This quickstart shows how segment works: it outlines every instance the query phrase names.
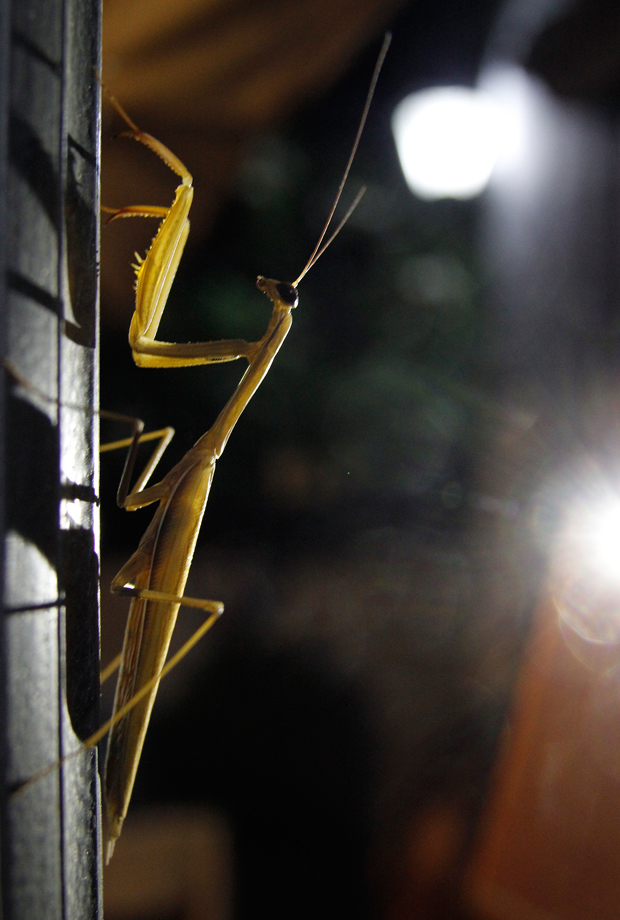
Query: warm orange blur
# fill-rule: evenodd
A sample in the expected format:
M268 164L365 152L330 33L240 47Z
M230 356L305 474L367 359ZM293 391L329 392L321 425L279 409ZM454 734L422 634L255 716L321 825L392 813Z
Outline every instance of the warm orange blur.
M614 920L618 916L620 901L620 698L616 671L607 659L605 669L593 667L585 654L576 654L575 636L566 641L553 603L546 603L539 611L538 620L522 672L505 749L497 769L494 793L489 801L469 881L469 900L477 920Z

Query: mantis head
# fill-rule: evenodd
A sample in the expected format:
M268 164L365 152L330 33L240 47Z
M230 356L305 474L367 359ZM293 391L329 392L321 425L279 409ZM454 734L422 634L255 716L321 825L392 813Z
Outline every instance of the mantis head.
M270 298L274 304L282 304L291 309L295 308L298 303L298 291L296 285L278 281L274 279L269 279L259 275L256 283L258 288Z

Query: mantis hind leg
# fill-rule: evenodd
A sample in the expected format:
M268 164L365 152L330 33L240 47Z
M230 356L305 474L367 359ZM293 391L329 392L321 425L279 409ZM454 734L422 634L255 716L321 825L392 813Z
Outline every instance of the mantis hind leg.
M193 598L186 596L177 596L151 590L114 586L115 582L121 583L126 567L122 568L112 583L111 592L118 596L135 596L157 601L177 603L184 606L201 609L212 612L207 621L208 625L202 624L182 647L170 660L160 674L159 679L169 672L190 650L224 611L224 606L221 602L212 600ZM119 668L122 658L122 651L100 672L100 683L102 684ZM132 698L137 703L142 696ZM150 688L151 684L145 685Z
M199 606L212 611L210 615L174 655L168 660L163 668L152 678L143 685L121 708L84 742L85 749L94 746L107 734L109 730L140 702L152 689L158 682L170 672L213 625L219 617L223 611L223 605L219 602L193 599L189 598L181 598L182 602L192 601L191 606Z

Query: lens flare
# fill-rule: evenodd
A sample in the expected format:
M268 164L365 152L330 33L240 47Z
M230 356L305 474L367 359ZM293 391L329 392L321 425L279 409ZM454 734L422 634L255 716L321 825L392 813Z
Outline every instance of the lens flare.
M564 523L558 532L553 564L552 581L556 605L564 624L588 642L616 645L620 643L620 493L609 490L597 497L575 503L564 519Z

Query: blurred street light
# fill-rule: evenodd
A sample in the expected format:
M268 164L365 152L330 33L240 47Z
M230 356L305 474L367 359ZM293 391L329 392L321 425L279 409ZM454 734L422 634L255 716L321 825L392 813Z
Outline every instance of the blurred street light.
M418 197L428 200L447 198L467 199L478 195L487 185L495 163L502 132L502 116L497 105L489 95L480 90L457 87L443 87L429 89L409 95L396 107L392 119L392 128L402 169L409 186Z

